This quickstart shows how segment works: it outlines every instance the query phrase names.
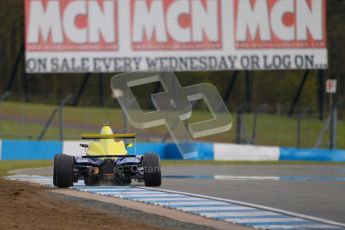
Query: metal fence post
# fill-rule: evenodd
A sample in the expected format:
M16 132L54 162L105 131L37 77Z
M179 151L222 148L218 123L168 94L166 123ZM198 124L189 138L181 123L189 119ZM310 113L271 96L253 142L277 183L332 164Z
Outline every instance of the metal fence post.
M337 117L337 105L336 100L334 95L332 93L331 97L333 97L332 100L331 120L330 129L330 149L336 149L336 135Z
M236 129L236 143L240 144L241 143L242 135L242 114L240 110L237 114Z
M64 137L64 123L63 119L64 121L63 116L63 106L60 106L59 111L59 135L60 141L63 141Z
M296 140L297 142L296 147L299 148L301 147L301 125L302 117L300 116L298 116L297 121L297 135L296 133L297 140Z
M6 100L6 97L7 99L10 95L10 93L11 92L7 91L2 95L0 97L0 107L2 103L2 102ZM2 128L0 123L0 138L2 135Z
M63 141L64 139L64 114L63 112L65 104L72 98L72 95L70 94L68 94L61 102L59 106L59 133L60 141Z
M301 125L302 121L306 115L309 111L310 110L309 107L306 107L297 117L297 131L296 135L297 147L300 148L301 146Z
M53 120L55 116L58 111L58 108L55 108L52 113L48 120L47 121L42 131L38 137L38 140L42 140L51 124L51 123Z
M61 142L64 138L64 134L63 136L64 131L63 112L63 108L66 103L72 98L72 94L68 94L60 103L58 107L54 109L54 110L49 118L46 123L43 129L38 138L38 140L42 140L51 124L56 114L59 113L59 135Z

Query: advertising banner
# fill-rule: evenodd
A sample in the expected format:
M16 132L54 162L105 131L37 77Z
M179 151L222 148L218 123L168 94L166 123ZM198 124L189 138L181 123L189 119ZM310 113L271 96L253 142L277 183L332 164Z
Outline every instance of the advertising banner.
M324 69L328 67L326 31L326 0L25 0L25 25L26 73L63 73L86 72L123 72L143 70L160 71L195 71L242 70L301 69Z

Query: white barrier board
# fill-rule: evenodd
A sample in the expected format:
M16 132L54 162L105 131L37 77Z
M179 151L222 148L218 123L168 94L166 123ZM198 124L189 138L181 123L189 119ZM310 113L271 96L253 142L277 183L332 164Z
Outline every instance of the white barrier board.
M218 160L241 161L278 161L280 153L279 147L268 147L248 145L226 144L220 144L214 143L214 160Z

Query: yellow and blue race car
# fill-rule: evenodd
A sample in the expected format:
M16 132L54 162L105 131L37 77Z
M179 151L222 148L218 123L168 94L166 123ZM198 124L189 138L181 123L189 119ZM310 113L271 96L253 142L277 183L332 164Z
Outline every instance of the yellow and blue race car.
M82 134L80 139L87 140L93 140L87 144L80 144L81 147L85 149L86 154L82 156L72 156L64 154L59 154L55 155L54 159L53 182L54 186L61 188L66 188L71 186L80 179L84 180L85 185L89 186L104 185L127 185L131 183L133 178L139 182L144 182L146 186L161 186L161 172L159 155L152 153L145 153L143 156L129 155L127 149L131 147L136 143L135 139L136 135L132 133L120 134L115 134L106 122L102 128L100 134ZM134 139L134 143L125 143L123 139Z

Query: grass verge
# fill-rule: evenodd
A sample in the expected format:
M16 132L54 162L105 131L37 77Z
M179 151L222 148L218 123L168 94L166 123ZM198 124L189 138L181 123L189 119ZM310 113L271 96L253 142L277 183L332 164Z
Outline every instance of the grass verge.
M161 163L162 166L177 166L175 167L184 166L223 166L230 165L228 166L235 165L249 165L247 166L254 165L345 165L345 163L331 162L322 162L300 161L263 161L259 162L247 161L204 161L182 160L162 160ZM48 160L44 160L40 161L0 161L0 177L8 175L8 172L13 170L20 169L30 168L49 167L53 165L53 162Z
M48 167L53 165L53 162L48 160L44 160L40 161L0 161L0 176L4 176L8 175L8 172L12 170L28 168L35 168L44 167Z

